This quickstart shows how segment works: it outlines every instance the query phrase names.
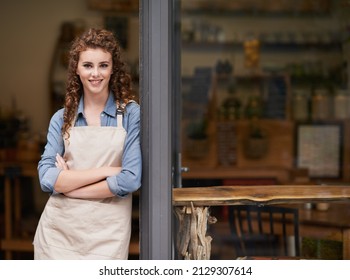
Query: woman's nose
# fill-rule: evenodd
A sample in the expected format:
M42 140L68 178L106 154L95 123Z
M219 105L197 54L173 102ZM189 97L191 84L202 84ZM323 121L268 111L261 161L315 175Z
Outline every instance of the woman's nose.
M92 75L95 77L99 76L100 72L99 74L99 71L97 67L96 68L92 68Z

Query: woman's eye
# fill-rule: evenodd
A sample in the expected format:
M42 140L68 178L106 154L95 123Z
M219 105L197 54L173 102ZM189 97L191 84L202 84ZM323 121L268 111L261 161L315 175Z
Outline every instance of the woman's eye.
M90 68L93 67L89 64L83 64L83 67L86 68Z
M104 68L108 68L109 65L107 64L101 64L101 67Z

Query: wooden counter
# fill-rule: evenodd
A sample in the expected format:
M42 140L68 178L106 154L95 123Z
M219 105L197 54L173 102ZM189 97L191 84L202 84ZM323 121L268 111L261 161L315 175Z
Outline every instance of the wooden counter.
M316 185L272 185L268 186L264 185L260 186L256 185L257 186L228 186L206 187L184 188L177 188L173 190L173 200L174 206L190 206L191 202L196 206L209 206L243 204L257 204L261 205L283 203L310 202L331 201L350 200L350 186L342 186L336 185L332 186Z
M229 186L207 187L183 188L173 189L173 203L179 224L179 228L176 246L180 255L186 259L210 259L210 249L212 237L206 235L207 223L215 222L215 218L208 215L208 208L211 206L249 204L263 205L278 204L285 204L313 202L350 201L350 186L334 185L330 186L308 185L257 185L255 186ZM343 245L343 253L344 259L350 259L350 228L341 229ZM189 248L196 247L195 254Z

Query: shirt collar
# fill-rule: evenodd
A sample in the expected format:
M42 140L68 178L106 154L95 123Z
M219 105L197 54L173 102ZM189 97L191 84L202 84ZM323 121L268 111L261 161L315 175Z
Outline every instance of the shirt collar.
M116 107L116 103L114 97L112 93L109 93L109 95L104 109L103 112L111 116L112 117L116 117L117 110ZM77 116L84 115L84 96L82 95L81 97L78 105Z

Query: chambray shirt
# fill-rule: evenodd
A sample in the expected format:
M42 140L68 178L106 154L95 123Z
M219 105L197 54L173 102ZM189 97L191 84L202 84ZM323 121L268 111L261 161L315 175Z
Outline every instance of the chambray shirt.
M127 132L122 159L122 171L117 175L106 178L110 191L117 196L122 197L138 189L141 184L141 176L142 166L141 161L140 134L140 107L136 102L131 102L126 106L123 118L123 126ZM55 193L54 186L57 179L62 169L55 166L57 152L61 156L65 153L64 143L61 131L63 124L63 115L64 109L59 109L52 117L50 121L47 137L47 143L44 151L38 164L39 179L41 188L44 192ZM117 126L117 113L114 97L110 93L104 109L101 115L101 126ZM75 126L88 126L84 115L83 106L83 96L79 103Z

